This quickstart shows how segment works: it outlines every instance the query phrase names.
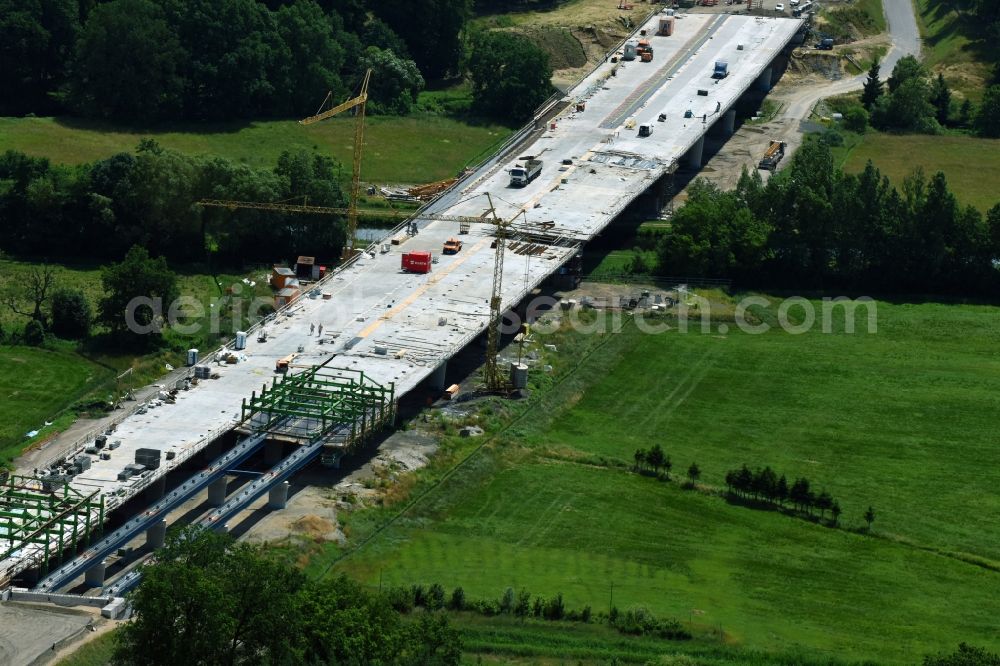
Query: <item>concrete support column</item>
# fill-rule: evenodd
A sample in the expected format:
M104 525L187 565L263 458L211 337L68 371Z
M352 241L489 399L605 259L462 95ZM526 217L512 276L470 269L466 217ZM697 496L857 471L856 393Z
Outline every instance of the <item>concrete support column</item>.
M151 550L155 550L164 546L167 526L166 520L161 520L146 530L146 542Z
M429 382L432 389L440 391L444 390L446 381L447 361L442 361L441 365L439 365L429 377Z
M763 70L756 83L758 89L764 92L770 92L772 85L772 67L768 67Z
M148 499L153 501L161 499L165 492L166 480L166 476L161 476L150 484L146 491Z
M277 463L282 459L283 449L282 442L271 440L265 443L264 456L266 464L273 465Z
M281 483L276 485L270 489L268 497L268 508L273 509L284 509L286 506L288 493L290 485L288 481L284 481Z
M213 507L217 507L222 506L225 502L227 493L228 481L227 477L223 476L209 484L208 489L208 504Z
M689 167L693 169L700 169L702 165L703 152L704 146L704 135L698 139L698 140L690 149L687 154L687 162Z
M727 137L732 135L735 130L735 125L736 113L735 109L729 109L723 116L721 120L721 125L722 133Z
M106 564L104 560L101 560L86 571L85 576L85 584L90 587L95 588L103 587L105 579L106 568Z

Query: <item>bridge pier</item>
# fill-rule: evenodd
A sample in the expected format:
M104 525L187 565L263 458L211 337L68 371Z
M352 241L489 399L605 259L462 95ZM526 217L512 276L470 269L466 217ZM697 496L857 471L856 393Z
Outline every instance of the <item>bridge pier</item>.
M225 503L228 486L228 480L226 476L223 476L209 484L208 489L208 504L213 507L220 507Z
M265 443L264 456L266 465L273 465L279 462L282 458L283 450L283 446L280 441L270 440Z
M283 509L286 507L288 494L290 485L288 481L284 481L270 489L268 497L268 501L267 505L269 509Z
M432 372L428 379L431 388L437 391L443 391L445 387L447 367L447 360L445 360Z
M689 167L696 170L701 168L702 164L704 144L705 140L703 134L692 146L687 153L687 163Z
M730 108L723 116L720 122L722 134L727 137L732 136L735 130L735 126L736 112L735 108Z
M772 76L773 72L772 67L769 66L762 71L756 83L757 89L764 92L770 92L772 85Z
M88 569L85 574L85 584L90 587L95 588L103 587L105 579L106 567L106 562L101 560Z
M161 520L146 530L146 542L151 551L164 547L167 525L166 520Z

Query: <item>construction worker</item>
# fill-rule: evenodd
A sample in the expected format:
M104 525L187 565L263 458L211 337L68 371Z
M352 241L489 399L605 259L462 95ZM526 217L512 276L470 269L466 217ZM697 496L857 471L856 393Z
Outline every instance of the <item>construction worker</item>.
M310 323L310 334L311 336L315 329L315 325L312 323Z
M323 325L321 323L318 327L318 336L322 336L323 329Z

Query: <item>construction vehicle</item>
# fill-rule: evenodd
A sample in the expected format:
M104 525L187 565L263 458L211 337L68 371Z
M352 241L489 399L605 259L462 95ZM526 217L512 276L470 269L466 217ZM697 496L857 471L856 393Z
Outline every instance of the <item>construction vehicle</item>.
M295 359L297 355L295 352L276 361L275 372L282 373L287 373L290 366Z
M364 133L364 122L366 103L368 95L368 85L373 70L368 69L364 75L359 94L355 97L343 103L325 111L319 111L314 115L298 122L303 125L309 125L323 120L348 110L355 110L355 132L353 156L353 164L351 188L349 196L347 219L347 240L343 253L345 259L353 255L353 247L357 226L357 204L360 192L360 172ZM329 92L320 107L321 110L332 99L332 92Z
M443 245L442 253L448 255L454 255L461 251L463 244L461 240L452 237L445 241Z
M510 185L516 187L523 187L527 185L541 173L542 167L542 161L537 159L533 156L522 156L509 171L510 177Z
M758 165L758 169L774 171L783 157L786 146L786 142L776 141L772 140L767 150Z
M727 77L729 73L728 70L728 61L715 61L714 70L712 76L713 79L723 79Z
M653 48L648 39L642 39L637 42L636 53L642 62L650 62L653 58Z
M430 272L433 261L432 253L428 251L410 251L402 254L401 265L403 271L414 273L425 274Z
M808 14L813 11L814 2L806 2L800 5L801 6L796 6L797 3L792 2L791 4L793 8L792 12L793 16L797 18L800 17L804 14Z
M816 49L821 50L832 50L834 46L834 39L829 37L824 37L815 46Z

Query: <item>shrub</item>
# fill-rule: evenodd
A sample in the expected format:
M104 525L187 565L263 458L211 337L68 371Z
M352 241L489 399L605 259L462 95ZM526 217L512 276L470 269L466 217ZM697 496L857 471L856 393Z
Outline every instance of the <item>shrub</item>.
M26 325L24 329L24 341L26 345L36 347L41 345L44 343L45 333L42 323L36 320L31 320Z
M465 610L466 605L465 594L462 587L456 587L453 591L448 605L449 609L457 611Z
M392 608L400 613L409 613L414 608L413 599L413 590L402 587L393 587L388 589L385 595L387 600Z
M564 618L566 613L565 606L562 594L558 593L557 595L545 603L543 614L546 620L560 620Z
M89 334L92 321L92 310L84 294L80 290L61 289L52 296L52 331L57 336L66 339L77 339L86 338Z
M445 592L442 586L437 583L432 584L428 590L426 602L426 607L430 610L439 610L445 607Z

